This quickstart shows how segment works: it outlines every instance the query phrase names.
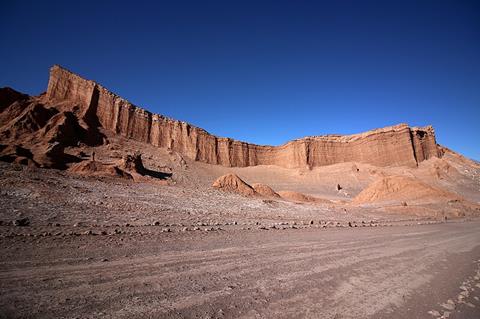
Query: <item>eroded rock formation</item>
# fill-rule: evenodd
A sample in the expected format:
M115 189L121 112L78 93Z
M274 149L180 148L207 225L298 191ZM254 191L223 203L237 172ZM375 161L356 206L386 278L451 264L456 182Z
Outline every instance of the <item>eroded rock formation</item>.
M157 114L153 114L112 93L97 83L83 78L59 66L53 66L50 71L50 77L47 92L42 98L36 111L43 122L51 120L54 116L53 112L60 112L63 121L72 121L71 114L75 114L76 121L83 130L81 141L89 144L102 143L101 129L142 142L171 149L197 161L226 166L241 167L259 165L275 165L287 168L309 168L345 162L360 162L380 166L406 166L415 167L420 162L429 158L441 156L441 152L436 143L433 127L412 128L405 124L373 130L365 133L346 136L334 135L307 137L289 142L280 146L262 146L214 136L202 129L180 121L173 120ZM7 109L8 105L27 98L23 95L9 91L3 91L4 98L0 103L0 111ZM29 123L30 118L26 117L18 129L12 130L19 134L25 134L23 130ZM15 121L4 119L2 113L0 126L2 131L5 125L15 125ZM64 136L70 136L71 132L65 131Z
M276 165L291 168L322 166L342 162L362 162L380 166L396 166L400 165L413 166L426 159L439 156L433 128L429 126L422 128L411 128L404 124L371 131L365 133L348 136L331 135L305 138L292 141L277 147L256 145L225 138L216 137L201 129L184 122L173 120L160 115L154 114L135 106L92 81L86 80L58 66L53 66L50 72L50 78L46 97L50 101L58 103L67 101L82 108L84 117L95 113L101 126L120 135L157 146L170 148L198 161L229 166Z
M268 185L260 183L255 183L250 186L256 191L254 192L256 192L262 196L267 197L275 198L279 198L281 196L277 193Z
M221 190L240 194L246 196L252 196L257 195L256 191L248 184L235 174L227 174L219 177L212 185L214 187Z

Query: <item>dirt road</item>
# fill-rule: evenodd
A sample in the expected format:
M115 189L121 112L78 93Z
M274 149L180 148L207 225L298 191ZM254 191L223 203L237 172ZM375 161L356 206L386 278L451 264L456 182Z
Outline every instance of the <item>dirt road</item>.
M215 232L164 233L141 232L126 236L86 236L26 238L1 238L2 260L0 264L0 317L17 318L229 318L435 318L441 315L452 318L480 318L480 221L431 225L344 229L257 230L248 231L238 230Z

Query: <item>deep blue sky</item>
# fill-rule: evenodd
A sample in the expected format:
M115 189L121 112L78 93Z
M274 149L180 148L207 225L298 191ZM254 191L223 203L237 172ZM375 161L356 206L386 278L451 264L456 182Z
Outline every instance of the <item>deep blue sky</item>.
M96 80L114 92L151 111L189 122L214 134L261 144L280 144L294 138L332 133L349 134L404 122L414 125L432 124L436 128L438 142L471 158L480 159L480 1L311 1L191 1L169 1L154 3L118 1L107 2L95 1L2 1L0 10L1 60L0 86L10 86L25 93L38 94L46 89L49 66L59 64L87 78Z

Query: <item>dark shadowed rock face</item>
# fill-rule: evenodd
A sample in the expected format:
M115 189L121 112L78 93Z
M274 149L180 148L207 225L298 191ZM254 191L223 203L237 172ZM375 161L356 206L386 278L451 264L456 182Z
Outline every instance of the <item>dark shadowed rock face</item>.
M146 171L142 161L141 154L139 153L135 153L133 154L129 154L124 157L123 160L122 168L126 170L127 171L133 171L142 175L145 175Z
M28 99L28 95L23 94L11 88L7 87L2 87L4 88L0 88L0 111L2 111L8 106L17 101L25 100Z
M12 137L20 138L37 134L57 113L64 114L63 125L77 125L75 131L79 132L76 138L71 137L73 131L64 126L57 134L59 138L56 142L71 144L69 141L82 142L91 145L102 144L106 138L100 133L100 128L131 139L176 151L195 160L212 164L240 167L260 165L274 165L287 168L309 168L345 162L355 162L366 163L378 166L406 166L415 167L420 162L428 158L441 156L432 127L413 128L403 124L348 136L332 135L308 137L292 141L280 146L262 146L214 136L204 130L186 123L167 118L161 115L153 114L112 93L97 83L83 78L59 66L53 66L50 71L50 77L47 92L39 97L29 97L10 89L1 89L0 97L0 133L5 144L12 143ZM40 119L32 115L35 102L49 113ZM33 118L43 124L28 128L25 121ZM45 143L37 135L37 143ZM65 136L70 140L65 143ZM69 116L74 115L75 121Z

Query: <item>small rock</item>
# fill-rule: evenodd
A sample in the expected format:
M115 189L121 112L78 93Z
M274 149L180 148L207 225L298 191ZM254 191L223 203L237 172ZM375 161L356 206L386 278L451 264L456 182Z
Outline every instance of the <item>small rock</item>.
M453 305L449 303L443 303L441 306L446 309L449 310L455 310L455 305Z
M19 227L28 226L30 225L30 221L29 218L25 217L27 218L23 218L14 220L13 224L16 226L21 226Z
M156 221L151 225L155 226L159 226L160 224L160 222L158 221Z
M171 232L171 229L169 228L163 228L161 232Z
M104 262L106 262L110 261L106 258L105 258L100 261Z
M438 317L442 316L441 315L438 311L434 310L430 310L431 311L427 312L433 316Z

